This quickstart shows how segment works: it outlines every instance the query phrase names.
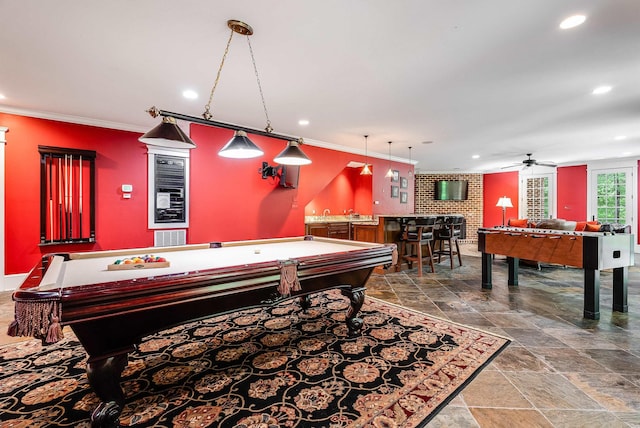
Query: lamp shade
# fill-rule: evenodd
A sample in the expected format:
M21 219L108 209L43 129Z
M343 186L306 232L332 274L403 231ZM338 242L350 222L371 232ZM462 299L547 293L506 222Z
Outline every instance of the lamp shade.
M224 157L229 158L242 159L259 157L265 153L249 139L245 131L235 131L234 135L230 141L218 152L218 155Z
M307 165L312 162L304 153L300 148L297 141L289 141L286 148L279 154L274 158L274 161L280 164L287 165Z
M496 205L498 207L506 208L509 207L513 207L511 200L509 197L503 196L504 197L500 197Z
M366 162L362 169L360 173L360 175L372 175L372 172L369 166Z
M196 147L195 143L191 140L187 134L179 127L174 119L170 117L163 117L162 123L157 126L140 137L139 140L145 144L164 147L186 149L192 149Z

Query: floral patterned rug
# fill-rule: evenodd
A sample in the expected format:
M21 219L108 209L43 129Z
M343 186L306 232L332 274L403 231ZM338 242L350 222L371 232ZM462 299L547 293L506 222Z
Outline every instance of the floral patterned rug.
M509 343L507 339L367 297L361 312L364 323L362 335L349 338L344 320L348 301L337 292L330 291L312 296L312 307L304 313L295 299L270 308L246 310L187 324L147 337L130 357L122 382L127 401L120 419L122 426L187 427L394 427L419 427L424 425ZM98 402L87 381L85 370L86 354L71 332L65 328L66 338L53 346L42 347L39 341L29 340L0 348L0 427L88 427L90 414Z

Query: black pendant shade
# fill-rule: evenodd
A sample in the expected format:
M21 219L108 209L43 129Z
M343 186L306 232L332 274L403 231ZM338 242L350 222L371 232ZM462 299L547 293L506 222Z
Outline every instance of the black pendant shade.
M235 131L234 135L230 141L218 152L219 156L230 158L240 159L253 158L261 156L265 153L249 139L245 131Z
M140 137L139 141L149 145L173 148L188 149L192 149L197 146L183 130L179 127L174 119L170 117L163 117L162 123L152 129Z
M307 165L311 163L311 161L304 153L299 147L298 141L290 141L285 149L279 154L274 158L274 161L280 164L287 165Z

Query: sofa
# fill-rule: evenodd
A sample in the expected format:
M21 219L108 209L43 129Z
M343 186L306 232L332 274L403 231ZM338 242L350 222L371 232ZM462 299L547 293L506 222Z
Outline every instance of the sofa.
M508 227L547 229L551 230L574 231L627 233L631 233L631 225L609 224L603 224L598 221L575 221L560 219L546 219L535 221L528 219L522 219L510 218L508 221Z

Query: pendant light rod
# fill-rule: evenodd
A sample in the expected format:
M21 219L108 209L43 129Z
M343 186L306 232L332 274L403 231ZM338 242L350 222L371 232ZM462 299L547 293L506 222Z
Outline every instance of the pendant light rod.
M302 139L298 137L291 136L287 136L259 129L256 129L239 125L231 124L214 120L209 120L201 117L172 112L158 109L154 106L146 111L154 118L159 116L166 117L173 117L173 118L190 122L237 131L242 131L256 135L264 136L278 139L288 141L296 140L300 143Z

